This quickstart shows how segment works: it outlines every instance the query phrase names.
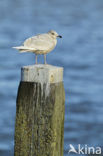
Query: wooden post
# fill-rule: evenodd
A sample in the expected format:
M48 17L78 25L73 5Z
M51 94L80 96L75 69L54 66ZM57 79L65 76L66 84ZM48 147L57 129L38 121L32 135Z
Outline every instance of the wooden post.
M21 73L21 80L18 91L16 110L16 117L15 138L15 146L14 155L17 156L63 156L63 152L64 132L64 103L65 99L63 81L63 68L49 65L35 65L31 66L26 66L22 68Z

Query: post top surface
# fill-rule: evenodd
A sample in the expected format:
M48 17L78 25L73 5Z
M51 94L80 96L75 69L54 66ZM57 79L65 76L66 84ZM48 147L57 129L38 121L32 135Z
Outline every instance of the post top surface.
M62 82L63 80L63 68L61 67L59 67L51 65L38 64L36 65L31 65L22 67L21 72L21 81L33 82L46 83L53 83Z
M47 64L46 65L44 64L37 64L33 65L30 65L21 67L24 69L32 69L37 68L50 69L55 68L53 69L60 68L58 69L62 68L63 70L63 67L60 67Z

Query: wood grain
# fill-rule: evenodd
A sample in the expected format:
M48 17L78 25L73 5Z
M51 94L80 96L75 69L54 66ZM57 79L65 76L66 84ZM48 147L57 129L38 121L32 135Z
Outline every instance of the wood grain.
M50 90L48 95L47 96L45 91L47 86L46 82L43 85L43 90L41 84L36 82L20 82L17 99L16 112L16 116L15 137L15 150L14 155L17 156L63 156L63 152L64 132L64 104L65 98L63 82L55 83L51 83L49 87Z

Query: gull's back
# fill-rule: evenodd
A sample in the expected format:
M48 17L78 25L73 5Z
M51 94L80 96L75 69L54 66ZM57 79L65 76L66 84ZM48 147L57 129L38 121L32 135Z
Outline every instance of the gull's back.
M30 48L31 52L33 52L39 54L44 54L49 52L54 49L55 45L56 47L57 40L52 38L48 33L44 33L46 34L42 34L34 36L25 40L23 45L25 49L26 48L28 51Z

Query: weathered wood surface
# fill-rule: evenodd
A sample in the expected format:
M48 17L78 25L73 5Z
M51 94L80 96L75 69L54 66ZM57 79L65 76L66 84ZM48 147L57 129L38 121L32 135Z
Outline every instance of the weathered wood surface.
M24 66L21 71L21 81L32 82L37 82L42 84L45 83L55 83L62 82L63 80L63 69L62 67L58 67L50 65L37 64L37 65L28 66Z
M16 117L15 138L15 149L14 154L16 156L63 156L63 152L64 132L64 103L65 99L63 82L49 83L44 83L42 84L38 82L27 82L21 81L19 86L17 100L16 113ZM55 80L55 75L54 78Z

